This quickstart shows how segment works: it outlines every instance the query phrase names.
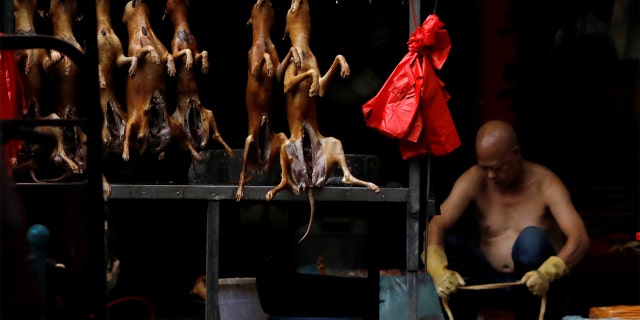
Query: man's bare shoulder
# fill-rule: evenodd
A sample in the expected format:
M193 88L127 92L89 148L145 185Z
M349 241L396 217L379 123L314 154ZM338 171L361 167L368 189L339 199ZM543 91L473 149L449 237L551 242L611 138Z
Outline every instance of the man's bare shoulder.
M476 165L471 166L471 167L461 174L456 183L459 187L468 188L472 190L476 190L483 185L485 181L484 179L484 175L483 171L480 166Z
M534 179L539 182L540 186L547 187L555 185L564 185L556 173L544 165L526 160L524 160L524 165L526 170L529 174L530 178Z
M477 180L482 178L484 173L483 172L482 168L478 165L477 164L472 166L463 173L462 176L464 176L468 179L473 179Z
M555 173L547 167L545 165L527 160L523 159L523 163L525 168L526 168L532 173L539 176L555 176Z

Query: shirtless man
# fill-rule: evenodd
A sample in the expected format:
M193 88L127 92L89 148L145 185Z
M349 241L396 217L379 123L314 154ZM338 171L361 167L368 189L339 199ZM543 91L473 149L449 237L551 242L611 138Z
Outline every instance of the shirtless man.
M583 221L573 205L568 190L558 176L544 166L523 159L514 129L506 122L494 120L486 122L479 130L476 139L476 151L477 163L459 177L449 195L440 206L441 214L434 216L428 224L427 255L427 270L433 279L437 293L445 303L451 298L449 306L456 319L475 319L478 312L487 307L492 306L514 311L518 319L537 319L540 306L540 296L546 296L552 281L560 279L576 266L586 253L590 241ZM477 246L451 231L470 205L474 205L479 237ZM525 286L515 286L503 289L478 291L458 289L464 285L520 281ZM556 319L549 311L554 312L565 306L550 304L563 301L559 292L557 298L548 297L547 318ZM562 286L558 283L549 293L554 295Z

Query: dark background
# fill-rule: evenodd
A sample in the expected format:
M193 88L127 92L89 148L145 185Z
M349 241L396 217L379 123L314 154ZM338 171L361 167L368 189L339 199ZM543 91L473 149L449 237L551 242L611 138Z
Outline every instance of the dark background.
M566 183L578 209L584 216L592 239L618 233L630 236L640 229L638 210L639 162L638 1L531 1L505 0L483 5L476 1L421 1L419 25L434 9L451 38L452 50L442 70L436 71L452 98L447 103L463 145L448 155L432 158L430 182L437 201L443 201L458 175L475 161L473 148L476 129L488 118L503 118L512 121L518 133L525 157L552 168ZM377 154L381 160L380 185L408 185L407 162L402 160L396 142L365 126L360 107L373 97L407 51L406 41L409 37L410 1L343 0L335 1L311 0L312 27L311 46L324 73L338 53L345 56L351 68L351 79L334 79L326 96L318 99L318 117L321 134L341 139L346 154ZM108 205L115 228L114 248L123 263L120 281L111 296L141 295L155 301L159 312L180 313L180 309L197 306L186 293L198 274L204 274L206 202L111 200ZM190 25L201 49L209 52L210 74L197 77L202 102L214 112L221 135L233 149L241 149L246 135L245 96L247 52L251 44L251 27L247 25L253 0L219 2L191 1ZM221 208L221 277L254 276L262 256L275 252L292 256L299 248L294 245L300 226L307 227L307 203L278 205L224 203ZM124 165L116 154L108 156L104 165L111 183L188 183L189 155L176 149L164 162L147 159ZM381 268L405 268L404 206L382 206L383 213L368 221L368 230L377 232L374 244L378 247ZM368 219L371 207L364 204L322 204L317 205L318 232L348 236L359 221ZM165 1L149 1L153 31L169 46L174 29L169 20L161 21ZM290 43L282 38L289 1L272 1L277 17L271 36L283 58ZM120 23L125 1L112 1L112 23L126 50L128 40L125 26ZM287 132L283 95L275 95L274 117L275 131ZM618 28L612 19L614 5L628 3L626 24ZM613 39L627 39L627 54L616 50ZM121 70L119 94L123 103L126 70ZM51 30L46 20L36 20L45 35ZM92 26L82 20L73 26L83 31ZM171 103L172 79L167 79L168 99ZM362 267L365 257L355 257L355 267ZM631 292L630 302L637 304L637 292ZM222 149L213 141L208 149ZM353 242L360 245L357 235Z

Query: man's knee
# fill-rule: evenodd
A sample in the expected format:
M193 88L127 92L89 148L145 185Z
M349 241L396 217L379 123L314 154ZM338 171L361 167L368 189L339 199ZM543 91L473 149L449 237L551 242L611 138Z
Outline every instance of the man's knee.
M550 256L554 255L555 251L547 234L542 228L530 226L523 229L516 240L512 249L512 257L516 266L521 266L527 269L535 269L541 264Z

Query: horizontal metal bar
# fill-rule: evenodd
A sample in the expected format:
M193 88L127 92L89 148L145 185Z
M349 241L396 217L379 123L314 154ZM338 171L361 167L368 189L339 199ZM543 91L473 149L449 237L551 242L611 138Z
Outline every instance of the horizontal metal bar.
M30 118L32 119L9 119L11 120L4 119L0 119L0 127L9 126L22 126L26 127L28 126L32 127L39 126L69 126L84 125L89 121L85 118L61 119Z
M179 199L202 200L235 200L235 194L238 187L234 185L140 185L112 184L110 199ZM314 201L390 202L406 202L408 198L408 188L381 188L380 192L376 193L363 187L325 187L320 189L314 189ZM265 201L265 194L274 187L270 186L245 186L243 201ZM272 201L308 201L306 194L296 195L288 188L277 193Z
M78 189L83 189L88 187L88 181L84 180L86 181L68 182L19 182L15 183L16 188L20 190L27 190L31 191L36 190L42 190L42 187L45 186L48 188L53 188L58 189L69 188L73 190Z
M0 49L4 50L7 49L27 49L38 48L53 49L59 51L73 60L83 70L82 66L87 63L83 52L75 47L70 43L64 40L51 35L29 34L2 34L0 37Z

